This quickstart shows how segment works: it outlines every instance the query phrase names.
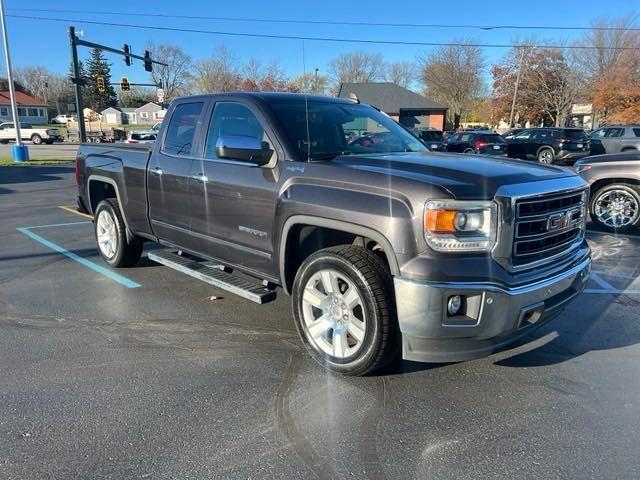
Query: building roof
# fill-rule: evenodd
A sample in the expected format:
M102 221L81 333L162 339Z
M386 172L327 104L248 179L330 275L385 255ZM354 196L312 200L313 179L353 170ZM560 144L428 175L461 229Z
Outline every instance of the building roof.
M47 106L46 102L40 99L24 93L16 91L16 104L24 106L41 106L39 107ZM11 104L9 91L0 91L0 105L9 105Z
M135 109L137 111L162 110L161 106L153 102L149 102Z
M109 107L99 112L102 114L109 112L109 113L114 112L120 113L120 110L117 108L113 107Z
M369 82L365 83L342 83L338 95L340 97L348 98L351 93L355 94L360 102L373 105L385 112L389 114L398 114L401 109L421 109L446 110L447 107L391 82Z

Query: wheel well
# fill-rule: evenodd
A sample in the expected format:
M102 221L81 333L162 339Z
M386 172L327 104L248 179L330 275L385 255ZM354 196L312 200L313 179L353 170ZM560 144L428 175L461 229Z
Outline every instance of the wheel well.
M89 194L91 213L95 213L96 208L99 203L103 200L107 198L116 198L117 196L116 191L113 185L107 182L99 180L93 180L89 182Z
M284 284L286 291L290 292L297 272L300 266L309 255L321 249L341 245L354 245L366 248L376 253L388 267L389 263L386 254L382 245L367 237L348 232L330 228L303 224L297 224L289 230L285 246Z
M537 154L538 155L544 150L550 150L555 156L555 152L553 147L548 145L544 145L538 149Z
M621 150L622 152L637 151L638 149L634 147L626 147Z
M640 180L636 179L626 178L605 178L595 181L590 187L590 194L591 198L600 189L605 186L613 184L628 184L633 185L640 186Z

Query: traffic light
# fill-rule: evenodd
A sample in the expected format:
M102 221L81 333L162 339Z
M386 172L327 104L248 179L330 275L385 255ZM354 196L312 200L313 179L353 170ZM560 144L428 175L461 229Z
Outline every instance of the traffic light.
M152 72L153 68L153 65L151 61L151 55L149 51L145 49L144 56L145 60L144 61L144 67L145 71L150 72Z
M124 44L123 49L125 53L124 60L126 66L130 66L131 64L131 58L129 55L130 51L130 47L128 44Z
M103 93L106 91L105 82L105 77L101 75L100 75L96 77L96 80L98 92Z
M121 91L125 92L130 91L130 84L127 77L121 77L120 82Z

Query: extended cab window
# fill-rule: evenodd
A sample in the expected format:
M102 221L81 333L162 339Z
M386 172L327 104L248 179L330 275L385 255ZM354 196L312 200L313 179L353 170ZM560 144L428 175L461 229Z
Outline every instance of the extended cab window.
M270 148L268 139L264 129L259 121L252 111L247 107L239 103L231 102L218 102L215 106L208 131L204 157L213 159L217 158L216 149L218 139L222 137L244 137L258 140L263 143L264 148Z
M196 102L192 103L186 103L178 105L175 109L168 125L163 147L163 152L168 154L188 156L191 155L193 145L196 131L197 122L200 116L203 106L203 102Z

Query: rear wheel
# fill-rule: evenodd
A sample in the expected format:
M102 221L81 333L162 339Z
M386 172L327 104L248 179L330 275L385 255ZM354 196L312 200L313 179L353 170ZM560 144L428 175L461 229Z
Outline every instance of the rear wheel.
M463 153L468 154L473 154L476 152L472 149L468 148L469 149L465 149Z
M546 148L541 150L538 153L538 160L540 163L547 164L552 164L554 160L554 154L553 150Z
M95 235L99 252L106 263L113 267L128 267L134 265L139 259L142 253L143 245L140 240L135 240L131 242L127 241L126 229L123 218L116 199L110 198L100 202L96 208L94 225L95 231Z
M37 134L33 134L31 137L31 140L34 145L38 145L42 144L43 141L41 136Z
M348 375L364 375L380 368L394 359L398 350L396 343L397 333L391 276L384 262L372 252L364 248L349 245L323 249L313 254L304 261L296 276L292 290L294 319L299 333L310 354L321 364L328 369Z
M600 226L610 231L624 232L640 226L640 187L627 184L610 184L598 190L591 198L590 213L592 220Z

